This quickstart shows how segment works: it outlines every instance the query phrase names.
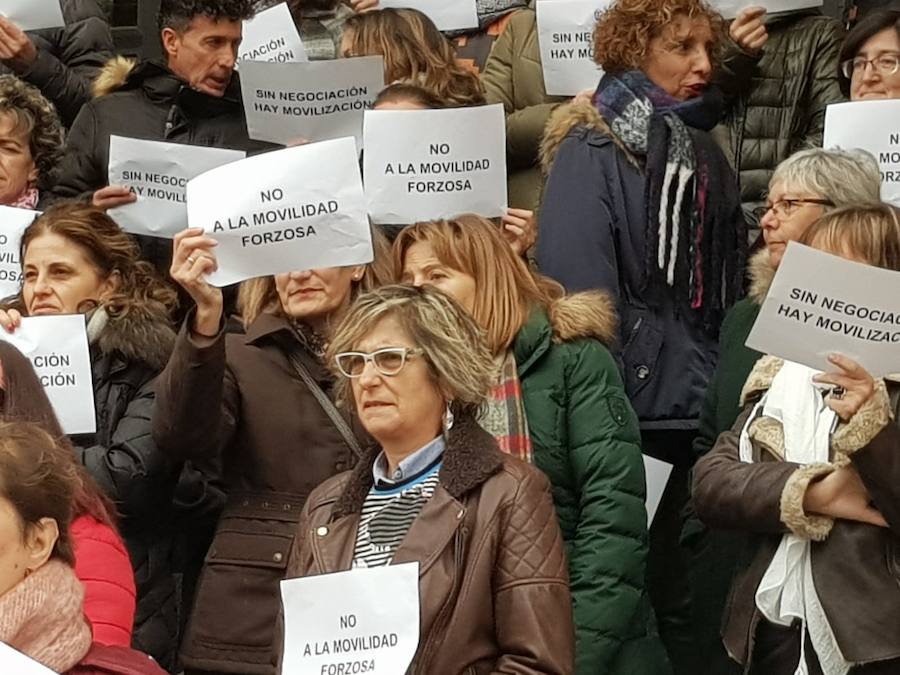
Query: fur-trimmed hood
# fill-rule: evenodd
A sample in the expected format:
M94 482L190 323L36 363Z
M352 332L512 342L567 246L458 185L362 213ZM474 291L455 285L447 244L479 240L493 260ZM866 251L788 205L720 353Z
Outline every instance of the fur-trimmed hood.
M111 316L104 307L98 307L89 315L87 329L89 342L105 355L117 354L129 361L141 361L152 369L160 371L164 368L173 350L176 334L166 314L145 305L132 308L120 315Z
M593 290L566 295L554 301L549 308L549 319L552 330L553 341L557 343L572 341L577 339L590 338L597 339L609 348L616 342L618 326L618 317L615 304L610 295L606 291Z
M122 88L127 82L129 77L137 65L137 60L122 56L117 56L108 60L94 80L92 86L92 92L94 97L100 97L114 92Z
M750 283L748 293L749 299L755 304L761 306L767 295L775 275L776 269L771 264L768 250L764 248L751 256L748 262L747 271L747 275Z
M544 134L539 151L540 164L544 174L548 175L555 159L558 149L567 136L575 129L580 127L607 137L622 151L632 164L639 167L639 162L614 133L600 113L591 103L574 102L557 107L552 114L545 128Z

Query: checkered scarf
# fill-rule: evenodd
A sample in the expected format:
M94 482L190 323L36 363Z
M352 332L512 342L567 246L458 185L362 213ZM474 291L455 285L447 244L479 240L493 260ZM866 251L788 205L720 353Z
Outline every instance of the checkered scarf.
M531 464L533 452L524 406L522 390L513 353L510 349L503 355L499 370L498 382L490 392L487 403L482 412L479 422L484 429L493 435L501 451Z

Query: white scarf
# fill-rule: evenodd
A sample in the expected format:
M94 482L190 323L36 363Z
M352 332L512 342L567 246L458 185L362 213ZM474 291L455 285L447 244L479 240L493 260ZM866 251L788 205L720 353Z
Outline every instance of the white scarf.
M811 541L789 533L784 536L756 592L756 606L767 620L775 625L789 626L798 618L801 622L801 638L800 661L794 675L808 675L805 651L805 636L807 631L824 675L847 675L851 665L844 659L817 594L812 574ZM781 421L784 434L784 460L804 465L830 462L830 439L838 417L825 403L822 395L812 382L812 377L819 372L799 364L786 361L775 377L768 391L752 412L740 435L740 457L742 462L753 463L753 451L749 433L750 424L760 414Z

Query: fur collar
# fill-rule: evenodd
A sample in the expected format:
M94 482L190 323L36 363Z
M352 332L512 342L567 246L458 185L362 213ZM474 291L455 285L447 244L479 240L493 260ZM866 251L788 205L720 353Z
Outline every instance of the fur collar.
M567 136L575 129L580 127L609 137L616 146L621 150L632 164L639 168L639 162L612 131L607 122L591 103L571 103L557 107L552 114L546 126L540 148L539 156L542 170L545 175L549 174L559 148Z
M748 263L747 275L749 279L750 283L748 294L749 299L755 304L761 306L767 295L777 270L771 266L768 250L764 248L752 255Z
M740 403L742 407L746 405L748 401L752 400L756 398L771 387L772 382L784 363L783 359L769 355L766 355L758 359L746 381L741 393Z
M126 83L131 73L137 65L137 60L121 56L116 56L105 63L101 70L93 82L92 89L93 96L96 98L112 93L122 88Z
M493 437L479 426L476 420L470 417L459 417L448 435L447 444L439 476L441 484L451 496L457 499L481 485L501 469L504 459ZM372 467L381 448L374 444L355 467L335 505L332 518L336 520L348 515L360 512L373 483Z
M566 342L584 338L592 338L598 340L608 347L614 345L618 327L618 318L614 302L606 291L587 291L563 296L552 303L549 309L549 318L552 328L554 342Z
M111 316L102 305L89 315L87 331L90 344L95 345L104 354L119 354L129 361L134 360L141 361L155 370L162 370L167 363L175 342L175 331L165 314L149 307L134 307L119 315Z

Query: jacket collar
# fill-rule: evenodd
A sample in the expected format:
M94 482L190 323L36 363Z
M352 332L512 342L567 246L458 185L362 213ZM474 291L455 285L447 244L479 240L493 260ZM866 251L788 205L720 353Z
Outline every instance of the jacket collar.
M132 307L119 315L110 315L104 307L100 306L87 315L87 331L90 344L105 356L121 355L126 361L141 361L154 370L163 370L173 350L176 334L164 309L146 305Z
M503 456L500 452L493 437L481 428L473 417L460 416L447 436L447 446L439 476L441 485L452 498L457 499L481 485L502 468ZM382 449L376 445L370 447L352 472L343 492L337 500L331 520L337 520L351 514L360 513L365 499L373 485L372 465Z
M764 248L751 256L748 265L747 273L750 283L748 293L749 299L756 305L762 305L767 295L775 276L776 270L770 263L769 252Z
M610 295L603 291L588 291L563 296L554 300L547 309L536 307L532 310L528 320L514 340L513 351L519 376L523 376L554 343L570 342L581 339L596 339L609 348L615 344L618 321L616 309Z
M244 339L246 345L255 344L264 341L271 336L284 332L293 336L293 332L289 322L284 316L278 315L268 312L263 312L247 329Z

